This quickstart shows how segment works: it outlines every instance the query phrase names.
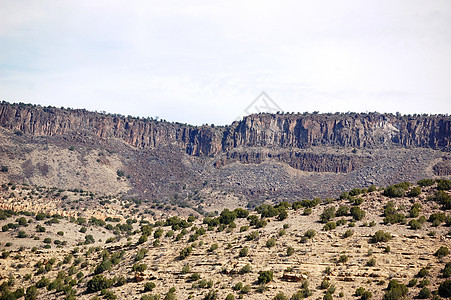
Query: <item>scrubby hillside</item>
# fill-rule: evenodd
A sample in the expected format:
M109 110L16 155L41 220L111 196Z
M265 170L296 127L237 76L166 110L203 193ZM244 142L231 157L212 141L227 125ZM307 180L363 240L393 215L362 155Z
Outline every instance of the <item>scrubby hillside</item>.
M18 298L25 293L27 299L91 299L97 296L103 299L300 299L382 299L445 298L451 296L451 267L449 251L451 247L451 210L450 180L421 180L417 185L402 183L382 188L374 186L344 192L337 198L316 199L262 205L251 211L231 206L216 216L202 217L198 214L188 217L186 208L126 200L119 194L107 196L79 190L68 191L41 187L6 184L2 186L1 237L0 275L2 299ZM95 208L94 202L101 202L101 206ZM42 205L31 205L41 201Z

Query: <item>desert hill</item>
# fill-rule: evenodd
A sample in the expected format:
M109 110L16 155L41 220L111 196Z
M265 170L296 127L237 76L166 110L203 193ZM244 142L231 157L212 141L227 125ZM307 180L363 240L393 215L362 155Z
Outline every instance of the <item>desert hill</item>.
M320 114L296 113L251 115L227 126L193 126L161 120L137 118L78 110L1 102L0 107L0 165L4 168L0 175L1 181L47 186L65 189L81 189L108 194L124 193L144 201L156 200L174 204L183 203L201 210L208 209L203 202L218 208L232 207L238 203L252 207L265 202L295 201L317 197L335 197L343 191L359 186L385 186L401 181L414 182L426 177L451 175L451 158L449 153L451 142L451 117L443 115L419 115L407 116L373 113Z

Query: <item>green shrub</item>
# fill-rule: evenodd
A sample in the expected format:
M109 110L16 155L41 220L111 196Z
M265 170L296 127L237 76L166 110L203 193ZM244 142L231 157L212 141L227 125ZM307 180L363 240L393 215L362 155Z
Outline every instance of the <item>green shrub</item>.
M371 241L371 242L375 243L380 242L385 242L389 241L392 237L390 233L379 230L372 236Z
M276 243L276 240L273 238L271 238L267 240L266 245L268 248L274 247Z
M235 300L235 299L234 295L229 293L226 297L225 300Z
M367 266L372 267L376 265L376 261L375 258L371 258L366 264Z
M437 189L440 190L450 190L451 188L451 180L445 179L438 179L436 180L437 184Z
M335 229L337 225L336 224L335 222L329 222L323 226L323 230L328 231Z
M410 220L408 224L412 228L410 229L417 230L422 228L422 224L417 220L413 219L414 220Z
M246 246L242 248L239 253L239 257L244 257L248 255L249 250L250 249Z
M272 299L277 300L286 300L288 299L284 293L282 292L280 292Z
M92 279L88 281L87 286L87 292L90 293L96 292L102 290L102 289L106 289L112 286L112 280L106 278L102 275L95 275Z
M249 273L252 271L252 268L250 264L245 264L247 265L243 266L239 272L240 274L244 274Z
M423 187L428 186L429 186L433 185L435 181L432 179L423 179L417 182L418 185Z
M361 209L357 206L353 206L350 211L350 213L354 220L358 221L361 220L365 217L365 211Z
M438 258L442 258L448 255L449 253L449 249L447 247L443 246L441 246L435 253L434 255L438 257Z
M188 247L187 247L181 250L179 254L179 259L182 260L189 256L192 252L192 247L190 246Z
M312 229L310 229L306 231L304 235L306 237L310 239L314 237L316 235L316 231Z
M151 282L146 282L144 285L144 292L152 291L156 286L155 283Z
M320 219L322 223L326 223L330 220L335 217L335 207L331 206L333 207L329 207L325 208L324 209L321 215L320 214Z
M207 300L213 300L217 299L217 292L215 290L211 290L205 295L204 299Z
M409 196L412 197L416 197L420 195L422 191L420 187L416 186L418 187L414 187L409 193Z
M418 295L418 298L421 299L427 299L431 297L431 293L429 289L425 287L421 289Z
M338 217L343 216L347 216L349 213L349 206L339 206L339 207L336 212L336 216Z
M397 280L391 280L388 285L387 290L383 298L385 300L393 300L402 299L406 296L408 291L406 286L404 284L400 284Z
M442 191L438 191L433 195L432 200L433 200L441 204L442 204L443 208L446 209L451 209L451 196L446 193L447 192Z
M142 272L146 270L147 269L147 265L145 264L135 264L134 266L133 264L132 270L135 272Z
M293 247L289 246L287 249L287 256L289 256L293 255L295 251Z
M442 297L446 298L451 297L451 280L445 280L445 281L441 283L438 289L438 294Z
M447 262L443 270L442 271L442 277L445 278L451 277L451 263L449 262L448 264Z
M262 284L265 284L271 282L273 279L273 271L261 271L259 272L258 283Z
M429 271L427 267L422 267L424 268L421 268L419 272L418 272L416 276L419 277L425 277L429 275Z
M343 238L347 238L353 235L354 233L355 232L351 229L349 229L343 234Z

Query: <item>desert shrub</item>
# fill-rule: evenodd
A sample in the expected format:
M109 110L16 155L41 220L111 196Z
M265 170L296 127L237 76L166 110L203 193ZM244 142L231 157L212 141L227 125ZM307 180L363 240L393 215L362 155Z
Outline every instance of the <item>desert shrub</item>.
M303 215L311 215L312 211L312 209L310 208L305 208L303 212Z
M323 230L327 231L335 229L336 227L337 226L335 222L329 222L323 226Z
M438 294L442 297L446 298L451 297L451 280L445 280L445 281L441 283L438 289Z
M425 277L429 275L429 271L427 267L422 267L424 268L421 268L419 272L418 272L416 276L419 277Z
M411 218L415 218L419 217L420 212L422 207L420 203L415 203L411 208L409 212L409 217Z
M39 288L43 288L49 285L50 284L50 280L47 278L43 276L36 284L36 287Z
M239 291L243 288L243 286L242 282L240 282L236 283L232 288L234 289L232 290Z
M442 276L443 278L447 278L451 276L451 263L446 263L446 264L443 270L442 271Z
M209 252L213 252L218 249L218 244L214 243L216 244L212 244L208 250Z
M26 235L25 231L19 231L17 235L18 238L26 238L27 237L27 233Z
M320 214L320 219L322 223L326 223L330 220L335 217L335 207L331 206L333 207L329 207L325 208L324 209L321 215Z
M351 229L349 229L343 234L343 238L347 238L353 235L354 233L355 232Z
M383 193L385 196L392 197L403 197L405 193L406 189L406 188L400 186L394 185L393 185L385 188Z
M438 257L438 258L442 258L448 255L449 253L449 249L447 247L443 246L441 246L435 253L434 255Z
M446 209L451 209L451 196L446 193L447 192L442 191L438 191L433 195L432 200L433 200L441 204L442 204L443 208Z
M375 243L380 242L385 242L389 241L392 237L390 233L379 230L372 236L371 241L371 242Z
M179 259L182 260L184 259L192 253L192 248L193 247L189 246L185 248L180 251L179 255Z
M96 274L100 274L104 272L104 271L111 270L111 266L112 264L110 260L109 259L105 259L95 268L94 273Z
M249 250L250 249L246 246L242 248L239 253L239 257L244 257L248 255Z
M437 184L437 189L440 190L450 190L451 188L451 180L445 179L438 179L436 180Z
M409 196L412 197L416 197L420 195L422 191L420 187L417 186L417 187L412 188L409 193Z
M295 251L293 247L289 246L287 249L287 256L289 256L293 255Z
M445 221L446 217L444 213L435 213L430 215L428 221L431 222L434 227L438 227L439 225Z
M241 290L242 295L243 294L247 294L250 293L251 289L251 287L248 283L248 285L243 286Z
M418 284L418 287L422 288L426 286L430 285L430 281L429 280L425 278L426 279L422 279Z
M372 267L376 265L376 261L375 258L372 258L367 261L366 265Z
M151 282L146 282L144 285L144 292L152 291L156 286L155 283Z
M365 211L361 209L357 206L353 206L350 210L350 213L354 220L358 221L363 219L365 216Z
M306 231L304 235L306 237L310 239L314 237L316 235L316 231L312 229L310 229Z
M135 272L142 272L146 270L147 269L147 265L145 264L135 264L134 266L133 264L132 270Z
M265 284L271 282L273 279L273 271L261 271L259 272L258 283L262 284Z
M205 295L204 299L207 300L213 300L217 299L217 292L215 290L211 290Z
M237 212L235 211L229 211L228 209L224 209L221 213L219 217L219 222L222 224L228 225L229 224L235 220L237 216Z
M234 211L235 214L237 218L247 218L249 215L249 211L246 210L242 208L236 208Z
M425 287L421 289L418 295L418 298L421 299L427 299L431 297L431 293L429 289L426 287Z
M283 210L278 214L277 218L279 221L283 221L284 220L288 217L288 213L284 210Z
M267 240L266 245L268 248L274 247L276 243L276 240L273 238L271 238Z
M250 241L254 240L259 236L259 232L258 231L254 231L252 232L248 235L246 236L246 240Z
M134 260L137 261L139 261L143 259L148 252L148 250L144 248L140 248L142 249L139 249L136 255Z
M87 292L90 293L96 292L102 290L102 289L106 289L112 286L112 280L106 278L102 275L95 275L92 279L88 281L87 286Z
M235 300L235 299L234 295L229 293L226 297L225 300Z
M405 285L400 283L396 280L391 280L388 285L386 292L383 298L385 300L392 300L403 299L407 294L407 288Z
M82 233L86 233L87 232L87 228L85 227L81 227L79 231Z
M191 274L189 278L189 281L198 281L200 278L201 280L201 278L200 274L196 272L196 273Z
M240 228L240 232L243 232L248 230L249 228L249 226L241 226Z
M243 266L239 272L240 274L244 274L249 273L252 271L252 268L250 264L245 264L247 265Z
M347 216L349 213L349 206L339 206L336 212L336 216L338 217L343 216Z
M418 185L423 187L425 186L429 186L433 185L435 181L432 179L423 179L417 182Z
M255 227L258 228L262 228L266 226L267 225L267 221L264 219L260 219L256 222Z
M340 255L340 257L338 259L338 263L346 263L348 260L349 259L348 256L343 254L344 255Z
M422 224L417 220L413 219L414 220L410 220L408 224L412 228L410 229L417 230L422 228Z
M272 299L277 300L286 300L288 299L284 293L282 292L280 292Z
M413 287L417 285L418 280L415 278L414 278L410 280L407 286L409 287Z
M162 228L158 228L154 233L154 238L156 239L160 238L163 234L164 230Z
M267 204L263 204L257 207L256 206L256 210L261 216L261 218L268 218L276 216L284 209L283 207L277 208Z
M320 289L328 289L330 287L330 283L328 279L324 278L321 283L320 285Z
M278 236L284 236L286 234L286 230L284 229L280 229L278 232Z

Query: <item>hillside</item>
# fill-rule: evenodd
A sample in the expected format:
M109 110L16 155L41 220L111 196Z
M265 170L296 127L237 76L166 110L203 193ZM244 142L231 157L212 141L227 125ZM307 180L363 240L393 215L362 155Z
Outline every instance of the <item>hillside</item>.
M185 124L76 110L1 102L0 107L0 165L6 168L0 174L2 182L22 183L48 186L66 189L82 189L109 194L121 193L146 201L158 200L167 203L184 203L200 211L209 209L203 203L213 204L216 210L241 204L253 207L264 202L296 201L304 198L333 197L356 186L387 185L402 181L414 182L426 177L451 175L451 117L442 115L399 116L375 113L361 114L260 114L248 116L227 126L192 126Z
M451 296L449 277L451 273L449 257L451 214L451 180L421 180L420 186L403 183L384 188L355 189L343 193L336 199L315 199L276 205L263 205L250 212L243 209L225 210L217 217L177 217L179 209L130 201L115 195L100 198L96 193L76 190L68 191L42 187L4 184L1 189L1 198L12 205L0 211L1 243L0 273L3 280L1 286L2 297L26 293L30 299L94 299L96 295L106 299L260 299L301 299L305 297L312 299L371 299L413 299L419 295L431 297L431 293L440 294L443 298ZM102 206L104 215L94 215L85 209L94 206L90 201Z

